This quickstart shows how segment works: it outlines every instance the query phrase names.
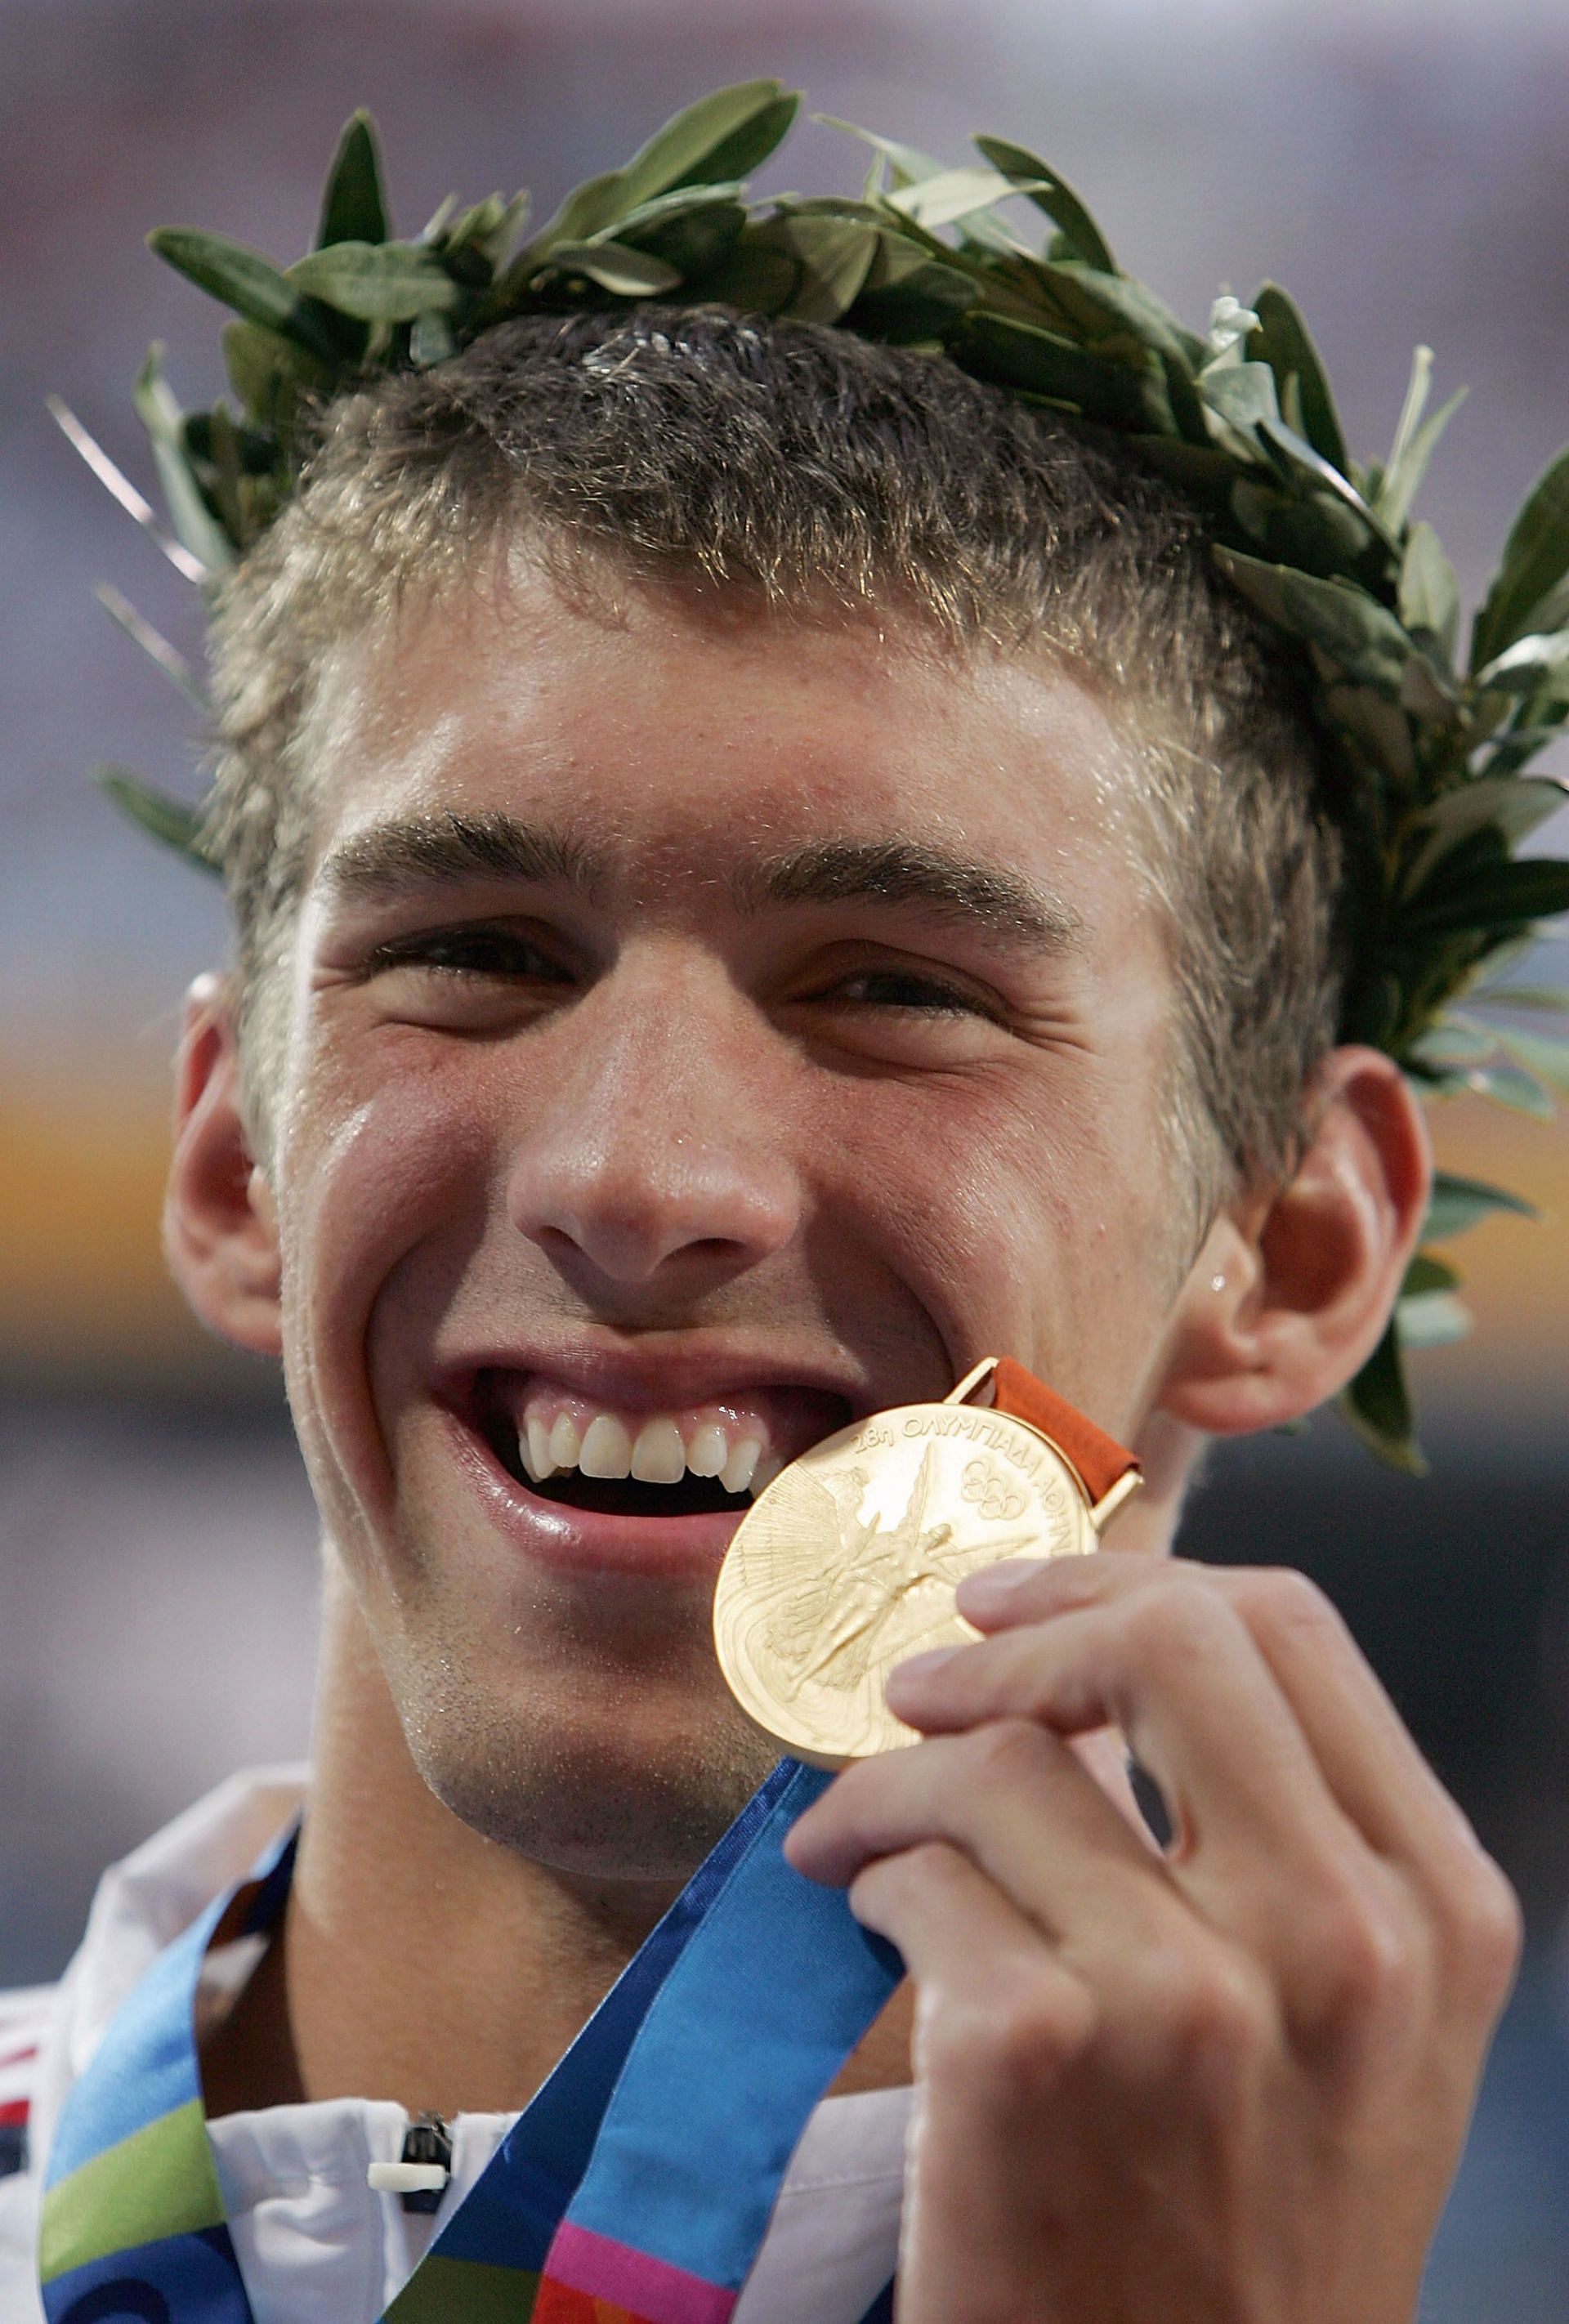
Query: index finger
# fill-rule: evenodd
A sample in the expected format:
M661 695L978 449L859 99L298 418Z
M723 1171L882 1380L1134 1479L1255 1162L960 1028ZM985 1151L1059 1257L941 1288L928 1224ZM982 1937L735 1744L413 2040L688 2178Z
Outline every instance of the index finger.
M1237 1865L1269 1864L1278 1879L1297 1889L1343 1850L1354 1831L1326 1788L1299 1723L1236 1609L1186 1571L1154 1563L1150 1588L1103 1591L1007 1628L937 1662L919 1656L891 1674L890 1709L927 1733L948 1732L1005 1718L1032 1718L1064 1736L1116 1724L1161 1787L1179 1826L1176 1852L1185 1885L1225 1889Z
M1301 1572L1283 1568L1230 1569L1105 1552L1042 1565L986 1568L961 1587L960 1609L977 1628L992 1634L1020 1623L1048 1622L1080 1609L1126 1599L1158 1584L1161 1573L1179 1566L1224 1600L1243 1621L1293 1713L1332 1796L1376 1852L1395 1862L1426 1871L1454 1858L1474 1864L1481 1848L1464 1814L1440 1784L1342 1618L1326 1596Z

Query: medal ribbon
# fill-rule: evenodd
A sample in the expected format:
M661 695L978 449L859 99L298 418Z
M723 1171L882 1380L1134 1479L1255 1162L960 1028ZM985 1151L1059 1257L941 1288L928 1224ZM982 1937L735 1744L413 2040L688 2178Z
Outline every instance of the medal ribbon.
M780 2183L809 2113L900 1978L898 1956L855 1923L844 1895L795 1875L781 1856L783 1835L831 1778L786 1759L772 1772L646 1941L386 2310L383 2324L725 2324L761 2240ZM228 2226L202 2106L192 2012L203 1959L213 1941L272 1928L283 1908L295 1849L290 1833L248 1882L217 1903L155 1961L118 2014L64 2107L49 2158L39 2250L43 2305L51 2324L254 2324Z

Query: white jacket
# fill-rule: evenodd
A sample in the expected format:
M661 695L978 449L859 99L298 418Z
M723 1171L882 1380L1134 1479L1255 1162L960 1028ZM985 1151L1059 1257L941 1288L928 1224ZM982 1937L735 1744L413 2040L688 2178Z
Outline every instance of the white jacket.
M0 2324L44 2324L34 2276L39 2196L50 2140L66 2095L90 2059L111 2018L152 1959L223 1890L242 1877L300 1803L305 1771L290 1766L235 1776L103 1877L81 1946L59 1986L0 1996L0 2167L24 2116L26 2167L0 2178ZM487 2163L513 2116L462 2116L453 2124L453 2181L435 2218L405 2214L397 2198L368 2188L369 2164L399 2158L408 2117L394 2103L344 2099L227 2115L210 2126L217 2168L255 2324L375 2324L438 2229ZM736 2309L734 2324L856 2324L894 2269L909 2090L900 2089L828 2099L813 2115L788 2172L762 2250Z

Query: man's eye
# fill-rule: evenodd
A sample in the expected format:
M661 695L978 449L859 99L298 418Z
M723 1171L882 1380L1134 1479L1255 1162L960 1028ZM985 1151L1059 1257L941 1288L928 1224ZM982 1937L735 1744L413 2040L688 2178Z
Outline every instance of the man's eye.
M369 960L371 973L410 968L432 970L451 976L559 984L572 982L570 973L533 942L510 931L485 927L436 931L392 942L377 948Z
M891 969L864 972L836 982L829 998L852 1004L894 1010L917 1011L928 1015L975 1016L986 1014L978 1001L958 989L911 972Z

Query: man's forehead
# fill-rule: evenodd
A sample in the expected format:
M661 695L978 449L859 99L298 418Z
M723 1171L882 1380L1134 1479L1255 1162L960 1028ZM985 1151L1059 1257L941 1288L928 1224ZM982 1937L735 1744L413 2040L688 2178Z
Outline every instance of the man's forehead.
M347 642L325 669L304 742L317 798L318 872L340 890L457 874L561 879L586 892L638 857L652 871L661 852L686 876L699 858L745 908L795 893L825 899L835 877L863 893L876 881L965 912L978 908L1061 934L1064 912L1039 907L1032 890L1058 887L1061 859L1112 835L1127 792L1122 745L1097 701L1060 667L974 655L935 657L859 622L841 626L694 620L676 595L634 601L616 622L568 604L548 583L524 580L498 600L439 602Z
M915 733L968 729L978 715L1015 731L1028 746L1079 756L1116 748L1118 739L1100 697L1102 682L1046 645L958 644L936 638L929 625L897 610L774 608L739 590L707 593L630 578L624 593L605 600L568 595L549 573L521 558L487 586L451 582L437 592L408 595L337 637L317 661L307 722L318 744L367 747L380 757L460 742L476 721L515 726L565 718L578 727L614 725L619 710L633 721L657 703L669 717L727 710L736 730L758 706L807 726L820 706L837 724L859 703L867 721L909 723Z

